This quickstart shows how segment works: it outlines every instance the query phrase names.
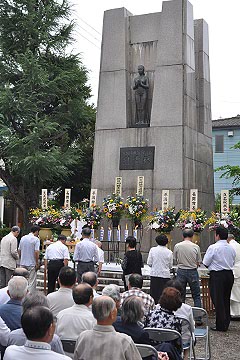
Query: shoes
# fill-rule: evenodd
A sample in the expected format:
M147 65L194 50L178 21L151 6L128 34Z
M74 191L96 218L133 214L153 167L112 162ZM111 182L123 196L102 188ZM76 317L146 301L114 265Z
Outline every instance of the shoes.
M216 327L211 327L209 328L213 331L218 331Z
M228 330L220 330L215 327L211 327L210 328L212 331L225 332Z

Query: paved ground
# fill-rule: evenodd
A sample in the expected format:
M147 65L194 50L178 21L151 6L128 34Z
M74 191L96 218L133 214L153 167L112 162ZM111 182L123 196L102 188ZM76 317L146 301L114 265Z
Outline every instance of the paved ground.
M240 321L231 321L229 329L226 333L224 332L215 332L210 330L210 335L211 351L212 355L211 360L236 360L240 359ZM211 325L214 325L214 319L211 318L210 321Z

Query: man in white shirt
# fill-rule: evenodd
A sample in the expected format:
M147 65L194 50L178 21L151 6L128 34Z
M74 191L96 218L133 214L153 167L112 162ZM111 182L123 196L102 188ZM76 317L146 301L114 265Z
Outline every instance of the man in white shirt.
M90 285L82 283L73 288L73 299L75 303L72 307L60 311L57 317L56 333L59 335L60 339L67 339L76 340L81 332L88 329L92 329L96 322L91 311L89 307L92 303L93 299L93 291Z
M40 306L36 306L27 310L23 313L21 321L23 330L28 340L26 342L23 346L12 345L7 348L4 356L4 360L10 360L14 359L21 360L42 360L44 357L48 360L69 360L69 357L52 351L49 342L51 342L55 331L55 326L52 313L48 308Z
M66 236L61 234L60 236L59 234L57 241L52 244L49 245L46 250L44 260L45 258L45 269L47 266L48 280L48 294L54 292L55 288L56 281L58 277L60 269L64 266L68 266L68 261L70 258L68 248L65 244L67 239Z
M13 226L10 233L2 238L1 242L0 255L0 288L2 288L6 287L11 277L13 272L16 267L16 262L19 258L17 248L17 236L18 236L20 232L20 228L17 226Z
M100 275L102 268L102 266L104 262L104 251L102 249L102 245L101 241L96 240L95 243L96 244L98 248L97 247L98 253L98 257L99 259L97 265L97 272L98 276Z
M235 239L233 234L228 234L228 238L227 240L229 244L233 247L236 253L235 263L233 268L234 282L231 293L230 302L230 309L231 317L234 317L239 318L240 316L240 245Z
M39 226L34 226L31 228L31 232L27 235L23 236L20 241L19 248L20 266L25 268L29 271L28 286L28 292L32 292L36 291L36 285L37 271L39 268L39 262L38 264L39 259L40 241L38 237L39 232L40 228Z
M216 327L210 328L215 331L227 331L231 320L230 313L230 296L234 280L233 271L232 271L234 264L236 253L232 246L229 245L227 241L228 235L228 229L222 226L215 229L215 237L216 243L209 246L203 259L203 263L210 271L209 287L211 298L215 307L216 317Z
M156 237L155 241L157 242L158 246L151 248L148 256L147 263L151 268L150 273L150 294L153 298L156 304L158 304L160 297L165 286L166 282L170 280L170 271L173 265L173 256L172 251L167 248L166 246L168 242L168 238L165 234L161 234Z
M82 275L84 272L93 271L94 273L94 262L98 262L99 261L98 254L97 245L90 241L91 231L90 227L86 227L82 229L82 235L83 239L76 245L73 258L74 261L78 262L77 269L78 280L79 284L81 281Z
M47 299L49 304L50 309L53 313L54 316L57 316L60 311L70 307L74 305L74 301L72 295L72 289L76 282L76 274L75 270L70 267L66 266L65 266L63 267L62 267L59 273L58 280L60 287L58 291L51 293L47 295Z

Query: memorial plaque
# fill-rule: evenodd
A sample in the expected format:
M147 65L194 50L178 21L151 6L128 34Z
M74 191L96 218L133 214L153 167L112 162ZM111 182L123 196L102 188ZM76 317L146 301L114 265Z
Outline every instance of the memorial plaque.
M153 170L154 168L154 159L155 147L153 146L151 147L132 147L120 148L120 162L119 169L122 170Z

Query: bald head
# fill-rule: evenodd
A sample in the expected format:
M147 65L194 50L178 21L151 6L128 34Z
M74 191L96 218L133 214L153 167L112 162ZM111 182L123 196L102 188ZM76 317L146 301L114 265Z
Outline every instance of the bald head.
M90 272L85 272L82 276L82 283L86 283L90 285L92 287L96 287L97 285L97 276L95 272L94 272L88 271Z
M92 287L89 284L83 283L74 287L72 293L74 302L79 305L84 305L88 306L92 304L93 295L93 291Z
M29 273L27 269L20 267L15 269L14 270L12 276L12 277L15 276L23 276L24 278L28 279L29 275Z

